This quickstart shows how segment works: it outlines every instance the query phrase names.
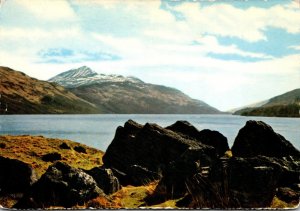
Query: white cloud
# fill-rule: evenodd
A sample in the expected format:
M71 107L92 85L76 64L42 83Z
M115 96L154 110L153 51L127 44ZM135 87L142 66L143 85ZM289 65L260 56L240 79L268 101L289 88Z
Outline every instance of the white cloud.
M55 29L47 30L39 28L31 28L11 27L1 27L0 30L0 36L1 40L11 40L15 41L17 40L32 41L43 40L43 41L51 39L53 41L57 39L62 39L62 38L66 39L70 37L77 37L81 35L81 31L77 28L72 27L63 29Z
M270 59L274 57L270 56L260 53L253 53L245 51L240 50L236 45L223 46L220 44L219 43L216 37L212 36L203 36L202 38L195 40L197 41L203 45L205 47L203 47L207 53L211 52L221 54L234 54L239 55L245 57L257 58L264 59Z
M48 21L50 21L72 20L72 21L76 20L77 16L69 5L67 1L57 0L29 0L31 1L23 0L18 0L17 2L23 8L33 14L36 18L41 19Z
M245 10L237 8L231 5L225 4L215 4L209 7L200 8L197 3L184 3L175 7L175 10L184 14L190 28L197 34L210 33L223 36L233 36L251 42L262 40L267 40L263 32L268 27L277 27L285 29L291 33L300 33L300 18L299 7L298 9L289 5L288 6L280 5L265 9L261 8L251 7Z
M293 46L289 46L290 49L299 50L300 50L300 44L299 46L295 45Z

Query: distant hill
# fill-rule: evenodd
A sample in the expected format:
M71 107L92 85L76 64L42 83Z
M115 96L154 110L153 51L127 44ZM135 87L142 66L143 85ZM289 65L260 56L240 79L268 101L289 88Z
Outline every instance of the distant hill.
M1 93L0 102L0 113L13 114L39 114L82 113L97 113L100 111L93 104L81 99L60 85L32 78L21 72L13 70L7 67L0 67L0 95Z
M103 113L122 113L127 114L131 113L144 114L169 114L216 114L221 112L202 101L193 99L176 89L164 86L146 83L139 79L134 77L126 77L119 75L112 75L98 74L87 67L84 66L77 69L73 69L60 74L48 80L51 82L55 82L65 87L70 91L83 99L96 105L99 110Z
M267 101L269 100L266 100L262 101L246 105L246 106L239 107L232 109L228 110L227 112L231 113L235 113L237 111L242 110L248 108L248 109L251 108L259 107L264 105L269 102Z
M300 117L300 89L296 89L291 91L290 91L267 100L267 102L261 106L249 108L244 108L233 113L237 115L254 116L268 116L289 117Z

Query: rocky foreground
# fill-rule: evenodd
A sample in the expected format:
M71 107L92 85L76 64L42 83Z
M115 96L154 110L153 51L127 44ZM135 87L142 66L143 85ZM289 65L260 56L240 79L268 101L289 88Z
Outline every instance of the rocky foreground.
M35 156L35 165L29 162L30 154L26 160L1 153L0 160L1 171L0 178L0 202L4 205L5 199L14 196L15 201L9 205L15 208L53 208L62 207L85 208L91 207L98 208L126 208L149 207L196 208L294 208L298 206L300 194L300 152L293 145L264 122L256 121L248 121L238 134L230 151L226 137L217 131L205 130L199 131L192 125L185 121L179 121L165 128L155 124L149 124L141 125L129 119L124 126L117 128L115 137L102 158L103 164L93 156L88 155L94 151L86 146L79 146L70 142L56 142L55 149L48 153L41 152ZM75 163L65 157L64 152L93 161L87 165L80 165L80 159ZM6 152L9 141L0 137L0 151ZM48 168L42 171L41 166L46 163ZM37 153L32 150L31 154Z

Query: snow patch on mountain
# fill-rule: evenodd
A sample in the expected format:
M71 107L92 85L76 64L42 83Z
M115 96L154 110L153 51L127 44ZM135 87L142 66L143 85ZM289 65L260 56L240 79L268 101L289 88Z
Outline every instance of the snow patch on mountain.
M145 82L137 78L131 76L129 77L125 77L121 75L109 74L110 75L103 74L99 74L88 67L87 66L83 66L81 67L76 69L72 69L68 71L59 74L54 77L49 79L48 81L57 83L65 87L72 88L84 85L89 85L98 83L111 82L117 83L124 82L128 82L140 84Z

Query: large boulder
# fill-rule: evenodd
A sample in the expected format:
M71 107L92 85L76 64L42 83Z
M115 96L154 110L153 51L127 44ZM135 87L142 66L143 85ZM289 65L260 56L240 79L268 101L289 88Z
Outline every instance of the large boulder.
M179 133L161 127L155 124L150 124L148 123L143 126L131 120L130 120L125 123L124 127L118 127L115 137L103 157L104 164L107 168L111 168L123 173L129 177L135 177L134 172L131 168L134 166L139 166L146 171L158 173L162 172L170 162L177 160L181 155L190 149L202 149L198 152L204 155L211 156L215 159L217 157L215 149L209 146L203 144ZM149 179L148 174L142 174L139 170L141 176L145 175L147 180ZM120 182L122 182L121 178Z
M225 152L229 150L229 147L228 142L226 137L219 132L217 131L206 129L204 129L199 132L197 140L199 140L201 143L214 147L219 155L222 156L226 153Z
M104 192L106 194L111 194L121 189L121 186L117 178L118 177L115 177L112 170L107 168L99 167L94 167L94 168L84 171L93 177L97 184L99 188L101 188Z
M227 138L217 131L213 131L208 129L206 129L199 131L192 125L189 122L185 121L177 121L177 122L165 128L181 134L189 138L195 139L196 140L203 144L211 146L215 148L219 156L223 156L225 152L230 149L229 148Z
M195 128L192 124L187 121L182 120L178 120L180 121L177 121L173 124L169 126L166 127L166 129L172 130L172 131L180 133L189 137L197 137L199 132L197 128Z
M163 176L159 183L157 187L157 192L161 192L163 190L170 194L165 198L179 198L185 195L189 190L187 184L196 173L204 177L207 177L211 168L217 160L217 156L214 149L211 146L210 151L208 148L202 149L204 148L194 148L190 148L180 156L176 160L171 162L163 172L162 171Z
M83 171L79 169L76 169L64 163L60 162L56 162L56 163L48 167L47 171L45 172L37 182L33 184L30 190L24 196L14 207L23 209L36 208L46 208L50 206L61 206L69 208L75 205L81 205L85 202L98 196L106 196L103 192L97 185L94 179Z
M263 155L271 157L278 157L293 156L300 157L300 152L288 141L284 137L277 133L273 131L273 129L267 124L261 121L257 121L249 120L246 124L239 132L234 142L232 149L232 155L240 157L251 157L259 155Z
M295 184L299 184L299 163L291 159L260 156L248 158L235 157L227 158L224 157L213 164L207 177L202 174L196 174L189 180L186 183L188 187L192 200L187 206L191 208L207 207L214 208L250 208L269 207L276 193L278 187L286 186L291 187L296 191ZM294 199L294 192L288 192L290 198Z
M227 171L228 173L228 178L223 178L228 180L228 189L231 205L232 207L252 208L269 207L276 192L276 191L282 170L280 165L273 161L265 157L259 157L247 158L230 158Z
M1 193L12 193L23 192L29 189L29 188L37 179L35 172L30 165L19 160L13 159L8 158L0 156L0 165L1 169L0 180L0 187Z

